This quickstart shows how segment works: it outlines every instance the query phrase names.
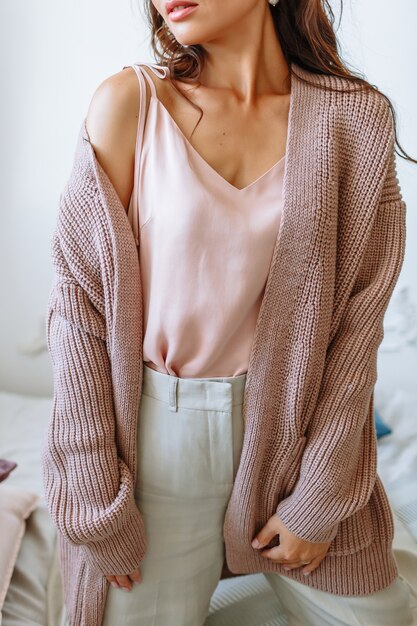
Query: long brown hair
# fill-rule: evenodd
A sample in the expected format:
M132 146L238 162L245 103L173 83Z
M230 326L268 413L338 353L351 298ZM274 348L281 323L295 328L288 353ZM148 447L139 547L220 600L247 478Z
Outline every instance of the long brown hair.
M282 0L275 6L269 5L275 28L283 53L288 65L293 62L309 72L343 78L352 83L354 89L334 89L330 86L323 84L323 88L343 92L355 90L373 90L385 98L391 110L393 118L395 141L401 152L396 152L401 158L416 163L417 161L405 152L398 140L397 133L397 120L395 110L389 98L374 85L370 83L362 76L349 70L339 56L338 43L334 28L335 17L328 0ZM179 80L185 83L199 84L199 78L205 59L205 49L199 44L184 46L177 41L151 0L145 0L145 15L151 31L151 45L155 60L159 64L168 66L171 78ZM185 97L188 97L173 82L173 87ZM190 103L202 112L196 127L203 113L200 107L190 101ZM343 9L343 0L341 0L341 17ZM310 83L299 76L300 80Z

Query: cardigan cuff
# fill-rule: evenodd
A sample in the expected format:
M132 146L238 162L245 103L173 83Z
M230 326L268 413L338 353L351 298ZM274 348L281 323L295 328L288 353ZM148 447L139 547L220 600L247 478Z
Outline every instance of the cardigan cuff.
M295 492L279 503L276 510L276 514L288 530L301 539L315 543L322 543L331 542L337 534L340 521L334 521L336 512L333 509L335 505L335 500L331 497L320 498L316 490L316 494L311 493L311 499L308 499L308 494L304 493L301 495Z
M145 553L147 545L143 519L134 501L133 501L122 526L118 528L117 532L101 540L87 543L81 546L87 560L92 567L99 570L104 576L111 575L128 575L139 567Z

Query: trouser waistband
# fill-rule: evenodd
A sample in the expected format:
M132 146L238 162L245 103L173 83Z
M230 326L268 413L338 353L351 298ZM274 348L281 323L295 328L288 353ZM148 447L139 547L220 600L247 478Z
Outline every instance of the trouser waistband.
M170 410L175 411L180 407L195 409L222 411L231 411L233 405L243 404L243 395L246 379L246 373L235 376L227 377L197 378L183 378L160 372L155 370L143 363L143 380L142 393L169 404Z

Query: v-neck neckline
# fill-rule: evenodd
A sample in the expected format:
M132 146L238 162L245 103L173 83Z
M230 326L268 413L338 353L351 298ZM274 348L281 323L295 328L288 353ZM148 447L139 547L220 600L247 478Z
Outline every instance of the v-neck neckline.
M157 105L163 112L174 129L180 137L185 145L213 178L223 185L234 193L241 194L251 189L265 179L276 170L281 171L282 167L285 167L287 148L284 155L267 170L253 181L242 188L237 187L231 183L224 177L212 166L206 161L185 135L173 117L158 96L152 93L150 96L150 106ZM288 145L288 137L289 115L288 113L287 132L287 147ZM291 109L292 93L292 86L291 88L289 110Z
M278 169L280 172L282 167L284 167L284 178L285 176L285 165L288 152L288 143L290 119L290 113L292 105L293 93L293 85L291 85L289 108L287 126L287 135L284 155L269 168L249 184L239 188L232 184L213 167L198 151L187 138L158 95L155 85L152 80L153 88L151 91L149 107L155 103L163 112L178 135L182 140L184 144L213 178L226 188L237 194L242 194L250 190ZM155 63L142 63L155 73L155 69L159 69L163 70L163 78L169 77L169 70L167 66L159 65ZM153 79L148 76L149 81Z

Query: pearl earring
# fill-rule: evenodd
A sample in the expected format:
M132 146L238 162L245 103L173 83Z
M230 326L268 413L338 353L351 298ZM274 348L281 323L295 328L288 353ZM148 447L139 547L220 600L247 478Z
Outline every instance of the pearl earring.
M276 6L278 4L279 0L268 0L268 1L271 5Z

